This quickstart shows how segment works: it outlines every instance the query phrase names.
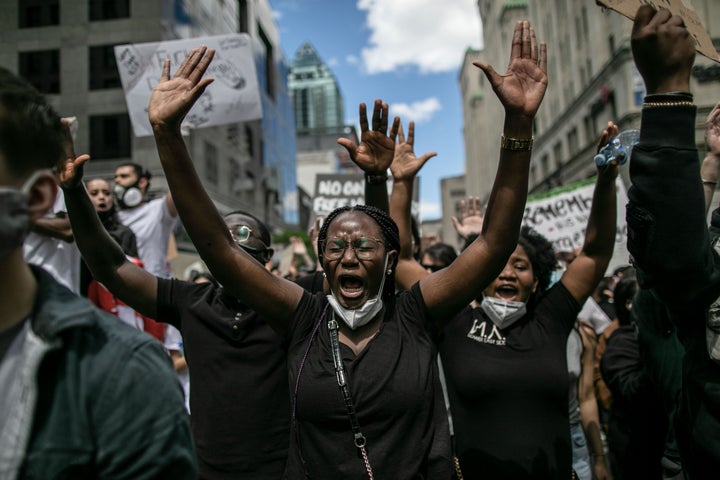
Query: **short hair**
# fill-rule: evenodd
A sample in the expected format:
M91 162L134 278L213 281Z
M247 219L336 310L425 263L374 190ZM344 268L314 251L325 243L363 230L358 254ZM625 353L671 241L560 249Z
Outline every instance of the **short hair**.
M132 162L126 162L118 165L116 169L123 167L131 167L133 168L138 179L145 178L149 183L152 177L152 175L149 170L145 169L142 165Z
M422 253L421 258L426 255L427 255L436 261L442 263L445 267L449 265L457 258L457 254L454 248L450 245L440 242L428 246Z
M4 157L7 169L11 175L19 177L36 170L56 168L64 156L64 131L59 117L43 96L31 84L4 68L0 67L0 151Z
M364 205L355 205L337 208L326 217L320 229L317 240L318 260L322 266L324 260L323 249L327 236L327 233L330 225L335 219L339 215L346 212L358 211L368 216L376 222L380 228L386 248L400 252L400 246L399 231L397 225L387 213L375 207ZM392 271L384 285L384 289L381 297L386 298L394 296L395 288L395 274L397 259L396 255L392 265L389 265Z
M262 221L255 216L245 211L239 210L235 210L223 216L223 219L233 215L241 215L249 218L253 220L256 224L259 230L258 232L258 236L268 248L271 245L272 241L270 230L268 228Z
M522 226L518 240L518 245L522 246L529 259L533 269L534 276L538 281L538 287L536 293L541 294L547 290L551 284L552 274L556 267L557 261L552 245L545 237L530 227Z

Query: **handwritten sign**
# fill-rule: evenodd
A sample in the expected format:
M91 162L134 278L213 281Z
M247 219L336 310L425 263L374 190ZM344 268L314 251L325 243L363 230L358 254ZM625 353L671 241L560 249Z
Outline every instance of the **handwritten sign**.
M634 20L636 12L641 5L649 5L657 9L664 8L668 10L673 14L679 15L683 20L686 27L695 40L696 48L698 52L715 61L720 63L720 56L713 45L711 38L702 23L697 13L692 8L685 5L682 0L596 0L597 4L611 9L620 13L630 19Z
M585 238L585 232L590 212L595 185L595 181L592 179L549 191L541 196L528 198L522 224L529 226L547 238L553 245L555 252L572 251L583 246ZM627 228L625 218L625 207L628 201L626 191L621 180L617 179L616 183L617 193L617 225L615 245L612 259L609 266L609 270L629 263L629 255L627 249Z
M151 92L160 80L164 59L170 59L172 76L190 51L202 44L217 51L205 75L215 79L188 113L182 125L192 128L206 127L259 119L263 117L251 39L248 34L232 34L219 36L150 43L118 45L113 47L134 133L139 137L153 135L148 119L147 110Z
M363 174L316 174L315 195L313 201L313 211L316 216L326 216L334 210L339 207L356 205L365 203L364 191L365 187L365 180Z

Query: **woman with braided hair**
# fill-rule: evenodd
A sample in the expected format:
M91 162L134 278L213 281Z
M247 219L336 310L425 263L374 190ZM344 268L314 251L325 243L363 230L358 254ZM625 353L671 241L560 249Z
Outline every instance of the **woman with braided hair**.
M479 66L488 73L506 110L505 141L509 147L501 151L497 177L491 195L483 234L449 267L431 275L395 297L393 290L399 242L397 226L385 212L371 207L355 206L334 211L324 222L318 240L318 252L331 294L312 294L293 283L268 272L237 246L200 182L180 133L181 120L212 80L202 78L215 53L203 47L192 50L171 79L169 62L165 63L161 80L152 94L148 111L160 158L185 227L215 278L234 296L257 311L288 343L288 365L292 406L292 431L286 473L287 478L339 479L384 478L400 479L449 478L449 469L441 471L431 462L438 449L434 442L439 436L449 440L447 432L441 432L445 408L436 386L435 348L428 331L437 320L452 317L478 295L477 286L489 283L502 268L517 239L526 196L533 119L547 86L545 45L539 46L527 21L517 23L507 75L499 76L486 63ZM364 103L360 105L361 144L343 138L339 142L366 174L366 182L379 190L385 189L387 169L392 162L400 119L395 118L388 133L388 105L375 100L370 130ZM449 447L443 455L449 459Z

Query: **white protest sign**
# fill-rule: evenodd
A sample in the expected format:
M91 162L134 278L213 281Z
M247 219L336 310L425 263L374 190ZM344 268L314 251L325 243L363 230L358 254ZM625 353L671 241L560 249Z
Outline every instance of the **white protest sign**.
M585 232L590 212L595 184L595 179L585 181L552 190L541 196L529 197L527 202L522 224L529 226L547 238L553 245L555 252L572 251L576 248L582 247L585 239ZM628 201L626 190L619 177L616 181L617 195L617 227L614 251L608 270L612 270L618 266L629 264L629 256L627 248L627 231L625 209Z
M247 34L231 34L218 36L150 43L118 45L113 47L134 133L139 137L153 135L148 119L147 110L151 92L160 80L164 59L171 60L171 77L189 52L194 48L204 45L217 51L205 75L215 79L188 113L182 125L193 128L213 126L259 119L263 115L254 60L251 37Z
M713 45L712 39L703 25L697 13L692 8L685 5L682 0L595 0L598 5L612 9L633 20L639 7L646 4L651 6L657 10L661 8L665 8L675 15L679 15L682 19L688 31L695 40L696 48L698 52L715 61L720 63L720 56Z
M316 216L326 216L337 208L345 206L351 206L365 203L364 188L365 190L365 180L363 174L316 174L315 194L313 201L313 211Z

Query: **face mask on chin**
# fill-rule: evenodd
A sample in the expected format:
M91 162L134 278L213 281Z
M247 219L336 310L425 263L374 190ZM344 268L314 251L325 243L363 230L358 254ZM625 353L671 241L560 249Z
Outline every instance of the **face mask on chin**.
M522 302L502 300L494 297L484 296L481 305L483 311L500 330L508 327L524 316L526 312L526 304Z
M383 275L378 292L375 297L369 299L360 307L356 309L349 309L342 306L335 297L333 292L327 296L328 301L332 307L335 314L341 318L347 326L354 330L370 322L383 308L382 294L383 292L389 255L386 254L385 263L383 269Z
M30 218L28 204L28 193L38 178L42 171L37 171L25 182L21 189L17 189L10 187L0 187L0 258L3 258L18 248L22 246L24 240L31 228Z

